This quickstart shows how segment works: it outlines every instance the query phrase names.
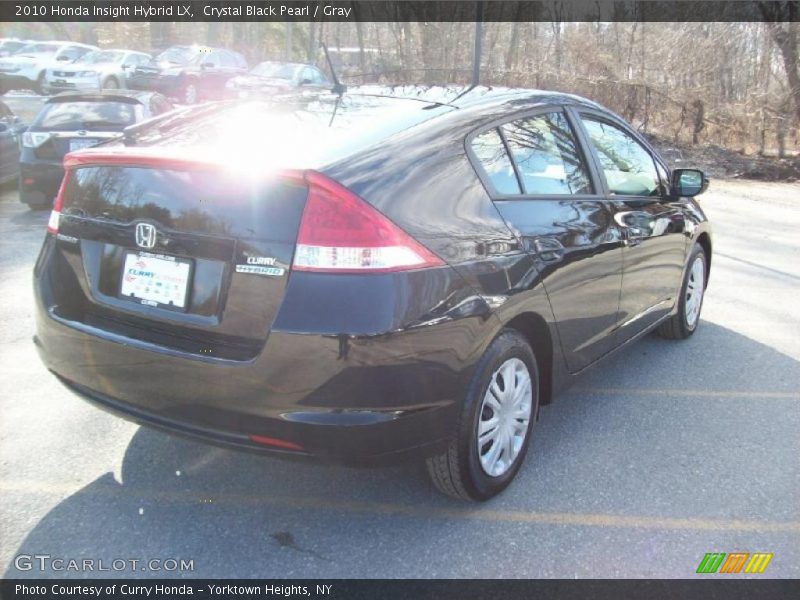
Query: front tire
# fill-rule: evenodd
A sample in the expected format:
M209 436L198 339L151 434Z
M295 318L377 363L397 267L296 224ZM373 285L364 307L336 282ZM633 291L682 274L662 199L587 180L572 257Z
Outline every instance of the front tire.
M685 339L693 335L699 325L701 309L705 294L707 269L707 258L705 252L700 244L695 244L690 255L680 292L677 313L661 324L656 331L662 337L668 339Z
M47 95L45 87L45 72L41 72L38 77L36 82L34 91L40 95Z
M520 333L512 329L505 329L493 341L481 359L468 389L465 401L445 452L427 460L427 468L433 483L442 492L460 500L485 501L503 491L515 477L525 457L539 406L538 382L539 378L536 360L528 343Z
M199 100L199 92L196 84L192 82L188 82L184 87L182 91L182 97L181 99L184 104L191 105L196 104Z
M116 90L120 89L120 85L116 78L110 77L103 82L102 89Z

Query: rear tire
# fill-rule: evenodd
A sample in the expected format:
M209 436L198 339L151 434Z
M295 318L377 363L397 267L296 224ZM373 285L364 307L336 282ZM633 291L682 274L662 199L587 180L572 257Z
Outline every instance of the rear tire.
M681 287L677 313L662 323L656 330L659 335L666 339L685 339L693 335L699 325L702 306L705 294L707 267L707 260L705 252L700 244L695 244L690 254L684 278Z
M181 96L181 100L183 104L191 105L196 104L199 100L199 91L195 83L189 81L183 88Z
M538 383L539 377L536 360L528 343L520 333L512 329L504 329L492 342L480 360L467 392L465 401L449 440L447 449L443 454L427 459L427 468L434 486L443 493L462 500L485 501L503 491L515 477L526 455L539 403ZM496 444L498 449L492 463L492 453ZM498 399L507 393L506 400ZM493 421L499 424L492 428ZM502 377L507 374L508 382Z
M39 74L35 86L35 92L40 95L47 95L45 88L45 73L44 71Z

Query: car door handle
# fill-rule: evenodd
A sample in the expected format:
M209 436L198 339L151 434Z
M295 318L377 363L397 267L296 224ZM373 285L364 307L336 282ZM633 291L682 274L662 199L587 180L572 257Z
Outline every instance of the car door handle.
M532 247L539 259L545 262L555 262L560 260L563 256L565 248L557 239L551 238L534 238L532 241Z
M640 228L636 227L628 227L625 229L626 233L625 245L630 246L636 246L642 243L642 241L644 238L644 232Z

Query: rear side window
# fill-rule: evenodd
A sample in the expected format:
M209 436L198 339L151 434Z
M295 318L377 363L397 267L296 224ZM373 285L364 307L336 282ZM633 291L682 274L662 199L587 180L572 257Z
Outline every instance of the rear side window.
M70 131L88 129L99 131L116 131L136 122L137 110L141 109L141 105L125 102L82 102L55 102L45 105L34 122L33 127L55 131Z
M554 112L534 116L503 125L502 129L523 184L525 194L534 195L540 194L552 195L591 194L592 189L587 170L581 158L576 142L564 113Z
M519 184L504 144L497 130L491 129L478 135L472 140L471 148L495 190L501 195L516 195L520 194Z
M632 136L618 128L607 123L589 118L582 117L583 123L597 154L609 188L610 192L617 195L636 196L647 196L658 195L661 191L659 178L652 155Z

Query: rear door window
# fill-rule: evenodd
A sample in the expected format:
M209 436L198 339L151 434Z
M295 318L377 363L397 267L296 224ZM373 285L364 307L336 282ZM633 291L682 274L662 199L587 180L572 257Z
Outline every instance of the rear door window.
M502 195L517 195L521 193L516 175L504 143L497 129L491 129L476 136L471 143L471 149L477 159L495 191Z
M592 188L589 175L568 122L564 114L560 112L553 112L529 117L503 125L502 130L521 179L525 195L558 195L591 194Z
M615 195L634 196L655 196L661 193L660 179L652 156L649 151L632 136L619 128L603 121L584 116L582 120L597 155L610 192Z

